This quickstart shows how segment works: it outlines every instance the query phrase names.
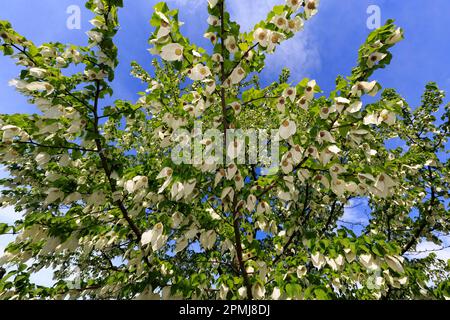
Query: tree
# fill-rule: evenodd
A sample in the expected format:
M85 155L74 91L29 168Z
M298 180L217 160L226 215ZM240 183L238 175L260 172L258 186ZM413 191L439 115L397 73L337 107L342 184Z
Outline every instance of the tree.
M289 82L289 71L284 69L277 81L263 87L257 74L264 68L265 55L274 53L279 44L293 37L317 12L319 0L289 0L275 8L250 32L244 34L226 11L226 0L208 0L209 26L205 34L213 44L212 52L198 47L182 35L178 12L159 2L150 21L155 29L150 39L151 53L158 56L153 62L153 75L135 62L131 73L149 86L137 103L122 100L106 105L118 60L114 42L122 0L87 0L86 7L95 13L87 47L49 43L39 47L14 31L8 22L0 21L1 51L16 60L22 71L12 84L42 111L38 114L0 115L2 135L0 163L8 169L9 177L1 180L3 206L14 206L24 217L13 225L1 224L0 232L18 234L0 260L7 270L0 282L1 299L52 298L88 298L149 299L153 298L220 299L394 299L415 298L438 299L450 297L447 263L432 254L423 259L408 255L423 238L441 244L441 235L448 234L450 223L447 210L449 163L441 158L449 133L449 106L442 107L444 95L433 82L427 85L421 106L413 110L393 88L381 91L381 85L370 78L375 71L388 65L392 57L389 49L403 38L403 31L390 21L370 34L360 49L357 65L348 77L337 76L335 90L324 96L315 80L306 79L296 84ZM345 207L353 199L367 199L371 210L369 224L356 230L340 222ZM29 276L44 267L54 268L56 284L49 288L32 284ZM277 132L270 136L228 136L232 130L247 133L262 129ZM385 141L398 137L406 146L391 150L385 147ZM256 162L244 159L259 142ZM271 161L261 148L270 146L278 161ZM376 96L373 103L362 103L365 95ZM76 270L78 284L68 282ZM84 68L84 72L70 72L72 66Z

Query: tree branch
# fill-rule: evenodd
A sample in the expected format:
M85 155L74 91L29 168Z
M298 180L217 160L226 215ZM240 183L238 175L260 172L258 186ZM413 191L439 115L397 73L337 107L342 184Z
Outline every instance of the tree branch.
M76 150L86 152L98 152L98 150L84 148L77 146L57 146L45 145L31 140L29 141L14 141L14 143L21 144L28 144L44 148L57 149Z
M422 221L413 236L410 240L405 246L402 250L401 255L405 254L412 246L416 244L417 241L421 236L427 225L427 222L426 217L422 217ZM431 196L430 201L427 212L428 215L432 215L434 203L436 199L436 194L435 187L432 185L434 180L432 173L431 167L429 165L428 169L429 177L431 180Z
M116 192L117 190L115 182L111 177L111 169L109 168L108 161L104 153L104 149L100 138L98 108L99 98L101 91L100 86L100 82L98 79L96 82L96 90L93 110L94 116L94 130L96 135L95 142L97 147L101 162L103 168L108 180L112 193ZM121 200L117 200L116 203L122 213L123 216L138 239L139 243L140 242L142 234L133 221L129 216L128 212L125 206Z
M277 255L273 261L273 264L276 264L285 253L289 246L293 241L297 235L298 231L299 230L295 230L291 235L286 243L283 247L283 250L281 251L279 255ZM304 199L302 211L300 215L301 217L305 216L306 211L308 207L309 197L310 197L309 190L309 185L307 182L305 190L305 197ZM306 217L302 222L305 223L306 221Z
M241 238L239 218L239 212L233 209L233 225L235 240L235 246L239 265L245 285L247 289L247 295L248 299L252 299L251 285L245 266L243 259L242 239ZM224 87L224 83L227 79L227 75L225 73L225 62L222 58L221 65L221 87L220 94L221 98L222 116L222 120L224 139L224 154L226 158L226 147L227 145L226 134L228 127L228 123L226 117L226 92ZM221 37L221 49L222 57L224 57L225 49L225 25L224 21L225 15L225 0L221 0L219 4L220 8L221 30L220 39ZM224 206L222 203L222 209L224 212Z
M234 71L247 56L252 50L258 46L258 43L255 44L249 48L235 64L231 70L227 73L224 80L231 76L231 75ZM222 24L223 26L223 23Z

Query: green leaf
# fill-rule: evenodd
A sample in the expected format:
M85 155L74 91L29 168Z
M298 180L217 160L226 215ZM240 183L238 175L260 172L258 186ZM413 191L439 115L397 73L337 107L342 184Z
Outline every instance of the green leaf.
M4 234L9 233L12 229L12 227L5 223L0 223L0 234Z

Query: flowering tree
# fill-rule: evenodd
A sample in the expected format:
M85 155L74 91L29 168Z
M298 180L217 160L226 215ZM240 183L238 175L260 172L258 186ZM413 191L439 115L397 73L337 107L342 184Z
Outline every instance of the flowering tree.
M294 36L317 13L319 0L289 0L275 8L251 32L243 33L226 10L226 0L208 0L209 26L205 36L214 44L211 52L192 44L183 34L177 11L163 3L156 4L151 23L155 30L150 39L151 53L160 57L153 61L153 76L134 62L131 73L149 86L136 103L120 100L109 106L103 101L113 93L111 85L118 62L114 37L118 28L118 12L123 0L88 0L85 6L95 13L87 47L49 43L38 47L14 31L8 22L0 21L0 51L16 60L22 71L11 84L41 110L38 114L1 115L0 163L8 169L9 177L1 180L3 206L14 206L24 217L13 225L0 224L0 234L16 233L17 237L1 258L0 298L7 299L39 298L238 299L361 299L450 298L447 263L432 254L421 260L407 254L424 238L439 245L441 234L448 234L450 222L447 210L449 164L440 158L449 134L449 106L441 110L444 94L432 83L427 85L421 106L413 110L393 89L384 90L376 103L363 104L364 95L377 96L382 86L370 77L377 69L387 67L392 57L389 49L403 38L403 32L390 21L371 33L359 51L358 63L348 77L337 76L335 90L326 96L315 81L307 78L296 84L289 82L289 70L283 70L278 80L263 88L258 77L267 54L274 54L278 45ZM358 232L339 223L347 203L354 198L367 198L371 210L369 223ZM45 267L53 267L55 284L49 288L31 284L30 275ZM276 133L264 138L228 134L265 129ZM386 140L397 137L405 142L405 147L390 150L385 147ZM256 160L245 159L255 145L259 145ZM271 163L261 147L273 145ZM72 72L74 65L85 72Z

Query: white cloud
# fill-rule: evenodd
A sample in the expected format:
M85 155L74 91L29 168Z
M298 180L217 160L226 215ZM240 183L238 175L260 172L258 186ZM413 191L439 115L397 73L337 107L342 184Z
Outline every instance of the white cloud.
M307 26L318 17L314 17L313 19L305 23L305 30L298 33L295 37L284 42L278 47L275 53L267 56L266 67L261 76L274 80L273 75L279 75L284 67L291 69L292 81L299 81L304 77L310 77L313 72L321 68L321 61L317 44ZM263 0L253 1L231 0L226 3L232 19L241 25L241 32L247 32L252 30L255 24L266 18L273 6L283 4L285 0ZM186 24L194 24L199 25L198 17L203 17L207 9L207 0L168 0L167 2L170 8L178 8L182 12L190 14L184 18ZM198 37L200 37L204 30L198 30Z
M267 57L266 64L268 69L267 72L279 74L284 67L290 68L292 80L299 81L304 77L311 77L311 74L316 70L320 69L321 65L320 55L316 45L315 45L307 31L302 32L304 33L299 33L293 38L282 43L277 49L275 53Z
M14 241L15 237L12 235L0 235L0 256L3 255L4 251L8 244Z
M284 67L291 69L292 80L299 81L304 77L308 77L315 70L321 69L321 62L318 47L309 31L308 25L317 17L305 23L305 29L292 38L282 43L277 49L275 53L267 56L266 65L267 67L263 75L267 74L273 77L273 74L279 74ZM246 32L252 30L255 24L266 18L269 11L276 5L283 4L284 0L248 1L244 1L236 0L229 3L229 7L231 18L241 25L241 30Z
M241 25L243 31L249 31L256 23L265 18L267 14L272 8L275 5L283 4L285 0L263 0L253 1L231 0L226 1L226 8L230 13L233 20L237 20ZM172 8L178 8L191 11L202 10L207 11L207 0L167 0L166 3Z
M241 25L241 30L246 32L252 30L254 25L260 21L266 18L269 11L276 5L283 2L279 0L271 0L247 1L235 0L228 3L228 8L230 12L231 18Z
M21 218L21 213L15 212L14 208L10 206L6 207L1 207L1 204L0 207L0 223L5 223L12 224L17 220ZM5 167L1 166L3 167L0 167L0 179L3 179L8 177L9 175ZM0 187L0 191L5 188Z
M9 207L1 208L0 206L0 223L6 223L10 225L14 224L15 221L21 218L21 213L16 213L13 207ZM16 237L15 235L6 234L4 235L0 235L0 256L3 254L5 249L10 243L14 241Z
M15 221L21 218L21 214L20 212L16 212L13 207L7 207L1 208L0 206L0 222L3 223L13 224Z
M182 0L167 0L166 2L170 8L177 8L181 9L186 10L189 12L193 12L200 9L206 10L207 1L205 0L188 0L190 1Z
M53 272L51 268L46 268L36 273L32 274L30 278L32 282L38 285L45 286L50 286L54 283L53 276ZM14 208L10 206L6 207L0 209L0 223L6 223L12 225L16 220L20 219L22 215L20 212L16 212ZM4 254L4 251L8 244L14 241L16 237L15 235L0 235L0 255ZM8 177L8 174L4 167L0 167L0 179Z
M368 204L367 199L351 199L348 205L344 209L344 214L340 220L339 224L344 226L349 227L346 223L358 225L366 225L369 223L370 211ZM421 259L427 257L430 253L435 253L439 259L446 260L450 259L450 236L442 236L439 238L443 241L443 245L437 245L432 242L424 240L417 245L415 251L409 253L405 255L414 259Z
M0 179L4 179L4 178L8 177L8 172L7 172L5 167L1 166L0 167Z
M409 257L418 259L427 257L430 253L435 253L438 258L443 260L447 260L450 259L450 248L446 248L446 245L447 247L445 240L443 245L437 245L432 242L428 241L423 241L417 245L415 252L408 254Z
M15 212L14 208L10 207L5 207L7 208L0 208L0 223L6 223L10 225L12 225L16 220L20 219L21 215L20 213ZM2 255L4 251L8 244L14 241L16 236L7 234L5 235L0 235L0 255Z
M35 273L30 275L30 281L35 284L41 286L47 287L51 287L55 282L53 279L53 273L54 273L53 269L49 268L45 268Z
M355 224L360 224L367 225L369 222L369 213L370 209L368 205L367 199L362 199L354 198L356 199L351 199L344 209L344 214L341 219L343 221Z
M30 276L31 282L37 284L35 285L48 286L46 287L52 286L55 282L53 279L53 269L49 268L45 268L35 273ZM14 207L7 207L3 208L0 208L0 223L4 223L13 224L17 220L21 218L21 212L15 212ZM15 240L16 235L0 235L0 256L3 254L5 249L9 244Z

